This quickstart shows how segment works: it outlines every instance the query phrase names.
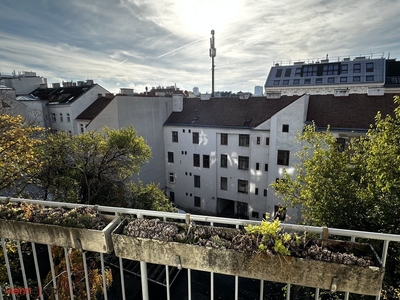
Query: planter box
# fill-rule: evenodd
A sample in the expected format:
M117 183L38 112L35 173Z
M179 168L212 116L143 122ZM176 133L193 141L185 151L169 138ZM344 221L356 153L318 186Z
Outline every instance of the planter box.
M339 241L322 240L325 243L353 244L356 251L367 251L367 255L374 256L380 267L364 267L356 265L347 265L329 262L285 256L269 256L265 254L254 255L232 250L211 248L174 242L165 242L150 239L136 238L122 234L126 222L122 222L112 233L112 239L116 256L133 260L177 267L180 262L182 268L205 271L276 282L288 283L310 287L369 295L379 295L385 270L381 266L380 261L372 247L367 244L354 243Z
M90 251L104 253L109 253L113 251L113 247L111 237L111 232L121 221L119 217L111 217L112 219L110 223L102 230L85 229L81 228L65 227L61 226L29 222L4 220L5 219L0 219L0 237L16 240L20 240L50 245L73 248ZM106 219L110 219L107 215Z

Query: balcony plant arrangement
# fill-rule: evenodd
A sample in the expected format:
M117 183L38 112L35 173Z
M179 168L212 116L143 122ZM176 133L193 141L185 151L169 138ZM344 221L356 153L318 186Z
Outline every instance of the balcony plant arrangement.
M38 205L30 204L23 202L9 202L0 204L0 237L58 246L73 248L95 252L108 253L112 252L113 248L111 237L111 231L121 222L119 217L101 215L94 206L78 206L71 209L64 207L42 207Z
M135 219L130 221L126 220L119 224L112 234L112 238L116 255L123 258L178 267L271 281L287 283L336 291L341 291L371 295L378 295L381 288L384 272L380 261L374 249L368 244L357 243L324 239L309 239L306 234L289 233L283 231L279 220L270 221L264 220L258 225L247 225L242 229L224 228L198 225L191 223L186 224L169 222L165 222L158 219Z

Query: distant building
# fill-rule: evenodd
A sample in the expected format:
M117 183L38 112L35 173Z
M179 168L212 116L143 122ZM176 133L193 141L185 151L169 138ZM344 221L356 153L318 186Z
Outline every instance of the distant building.
M0 73L0 84L10 88L14 89L17 96L19 95L28 94L35 89L41 87L47 87L47 79L42 77L37 76L35 72L27 72L27 71L16 73L15 70L12 74L8 74Z
M197 96L200 94L199 89L198 87L194 87L193 90L193 94Z
M254 96L262 96L263 94L263 87L261 86L255 86L254 89Z

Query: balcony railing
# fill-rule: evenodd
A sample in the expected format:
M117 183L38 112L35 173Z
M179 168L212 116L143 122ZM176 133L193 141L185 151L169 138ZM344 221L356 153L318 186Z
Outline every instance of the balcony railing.
M103 295L104 299L135 299L131 291L136 290L142 299L180 299L184 297L191 300L194 293L203 293L203 297L211 299L217 299L217 291L222 292L218 285L230 282L233 292L229 288L223 287L224 296L233 299L246 299L246 293L251 289L252 300L255 293L258 299L269 299L265 280L250 280L243 284L244 277L222 275L211 272L207 273L177 267L154 265L143 262L132 261L114 256L113 254L97 253L100 261ZM7 271L8 287L0 286L0 299L16 299L22 295L28 299L34 299L28 280L27 272L36 274L35 278L39 287L39 299L47 299L46 294L42 292L51 285L54 290L54 299L64 299L57 294L57 279L61 274L57 274L53 261L53 257L51 245L47 244L47 255L50 265L51 280L44 281L39 257L34 243L32 243L32 254L34 263L33 270L28 270L24 264L23 251L21 247L21 241L16 241L18 257L18 262L10 260L6 245L6 239L1 236L1 243ZM400 242L400 235L396 235L348 230L329 228L329 235L355 241L369 239L383 242L382 251L377 254L381 257L383 268L386 264L389 242ZM184 222L189 216L184 214L132 209L114 207L98 206L97 208L100 213L110 215L132 215L137 218L150 217L156 217L164 219L180 219ZM190 219L196 222L213 226L230 226L238 228L243 225L260 223L256 221L233 219L199 215L190 215ZM8 201L15 202L23 202L50 207L64 207L73 208L81 205L76 204L0 197L0 202ZM280 224L287 230L292 231L314 233L322 236L326 235L327 229L322 227L304 226L289 224ZM75 299L71 265L68 256L69 248L64 247L64 253L66 265L63 272L68 274L69 299ZM86 252L82 250L84 280L88 297L90 299L89 275L86 260ZM106 287L106 270L111 267L120 275L114 278L112 291ZM11 264L15 266L17 262L22 274L23 286L15 286ZM155 296L149 286L157 283L158 289L163 290L163 297ZM282 298L291 299L292 285L286 283L286 291ZM313 289L315 299L319 299L320 289ZM349 299L349 293L338 293L344 299ZM379 293L374 299L380 299ZM194 284L194 278L199 281ZM259 286L255 290L254 286Z

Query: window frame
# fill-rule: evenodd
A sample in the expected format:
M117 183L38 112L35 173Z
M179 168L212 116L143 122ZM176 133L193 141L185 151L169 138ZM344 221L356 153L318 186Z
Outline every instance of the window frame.
M249 168L249 157L247 156L239 156L238 159L238 169L241 170L248 170Z
M228 178L226 177L220 177L220 189L223 190L228 190Z
M200 175L193 175L194 177L194 187L197 188L201 188L201 179Z
M168 163L174 163L174 152L168 151L167 158L168 156Z
M175 173L173 172L169 172L169 183L175 183Z
M199 144L199 132L192 132L192 143L195 144Z
M228 166L228 158L227 154L221 154L221 160L220 167L223 168L227 168Z
M201 207L201 197L195 196L194 197L194 206L197 207Z
M238 179L238 193L241 193L248 194L248 180L246 180Z
M374 72L374 63L372 62L367 62L366 65L366 72Z
M282 132L287 133L289 132L289 124L282 124Z
M248 134L239 134L239 146L245 147L249 147L250 141L250 135Z
M353 66L353 73L361 73L361 64L359 63L355 63Z
M172 142L174 143L178 143L179 138L178 137L178 131L172 131Z
M193 156L193 167L200 167L200 154L198 154L194 153Z
M286 150L278 150L277 157L277 165L289 166L290 156L290 151Z
M210 168L210 155L207 155L203 154L203 168Z
M221 133L221 145L228 145L228 134L226 133Z

